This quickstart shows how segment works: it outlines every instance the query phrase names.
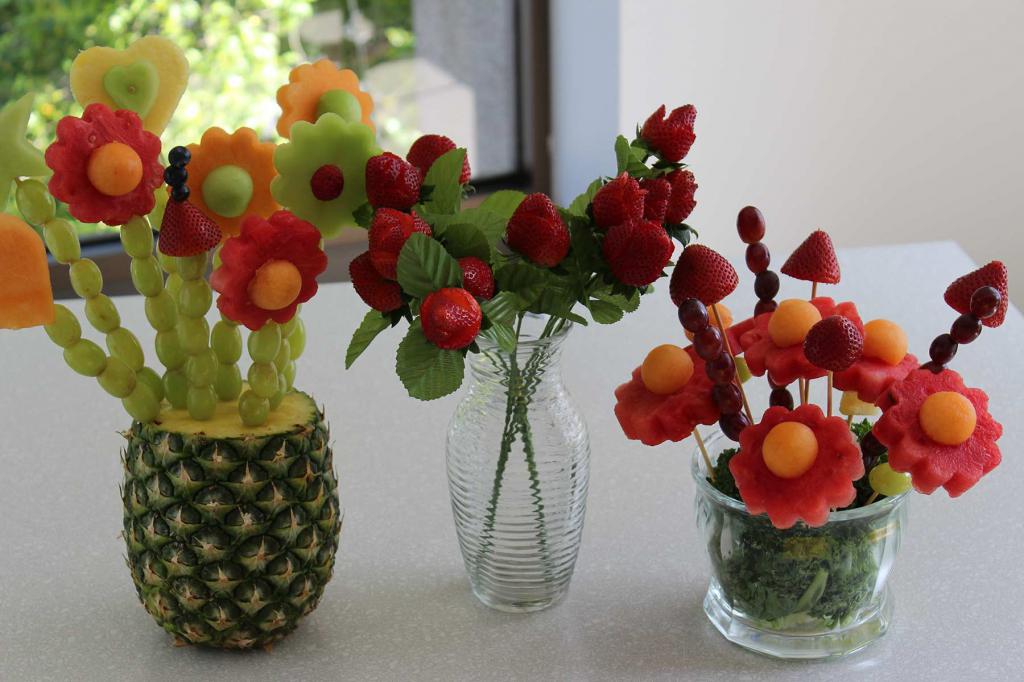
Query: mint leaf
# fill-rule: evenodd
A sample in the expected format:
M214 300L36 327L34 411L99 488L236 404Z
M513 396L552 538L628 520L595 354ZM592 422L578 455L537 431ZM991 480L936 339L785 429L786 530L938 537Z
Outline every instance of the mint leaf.
M575 198L568 208L570 214L580 217L587 218L587 210L597 192L604 184L602 179L598 178L592 182L584 193Z
M490 195L480 204L479 209L495 214L507 222L521 202L525 199L525 194L515 190L500 190Z
M504 324L511 325L517 314L521 309L521 299L515 294L510 291L501 291L491 299L480 303L483 314L492 324Z
M633 312L639 307L640 301L640 293L638 289L630 287L628 293L611 293L599 290L591 293L592 297L616 306L624 312L628 313Z
M588 301L588 308L594 321L600 324L612 324L621 320L624 314L622 308L610 302L599 299L592 299Z
M444 231L444 239L447 247L452 256L456 258L462 258L468 256L474 256L486 262L491 260L491 246L485 234L474 225L460 222L447 226Z
M524 305L530 305L541 295L549 281L550 275L547 271L526 262L513 262L505 265L496 270L494 274L498 287L501 291L515 293L522 300Z
M510 353L516 351L517 341L514 330L511 325L505 324L495 324L487 329L480 332L479 336L489 339L500 347L504 351Z
M350 368L355 361L376 337L380 333L391 326L390 318L375 310L369 310L358 328L354 332L346 353L345 362L346 369Z
M441 288L461 286L462 274L459 264L445 249L439 242L421 233L414 233L408 239L400 252L397 264L397 279L403 291L413 297L422 298Z
M626 171L629 165L631 152L629 141L624 136L620 135L616 138L614 146L617 164L617 175Z
M462 192L462 187L459 182L466 150L459 148L447 152L434 161L424 179L423 185L430 188L429 198L425 203L429 212L445 214L451 214L457 211L461 202Z
M454 392L461 386L464 376L465 358L460 351L440 349L425 337L419 319L410 326L406 335L398 347L396 358L396 372L411 397L421 400L433 400Z

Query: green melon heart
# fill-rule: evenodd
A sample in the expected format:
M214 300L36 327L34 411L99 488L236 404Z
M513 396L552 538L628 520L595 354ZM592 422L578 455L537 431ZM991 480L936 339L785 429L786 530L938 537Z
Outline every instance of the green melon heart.
M118 108L134 111L141 117L145 117L155 102L159 88L159 75L155 66L147 60L140 60L130 64L111 67L103 76L103 87Z

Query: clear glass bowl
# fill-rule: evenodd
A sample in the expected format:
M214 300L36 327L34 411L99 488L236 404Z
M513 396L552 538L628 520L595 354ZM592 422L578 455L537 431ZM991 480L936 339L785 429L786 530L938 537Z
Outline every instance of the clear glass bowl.
M750 515L744 504L721 493L707 481L705 463L698 449L694 454L691 467L696 486L696 519L706 546L711 567L711 580L704 602L705 614L726 639L748 649L777 658L804 659L844 656L866 646L886 633L893 615L893 600L887 582L899 548L906 517L906 493L878 501L870 506L831 513L825 526L809 527L800 522L785 531L773 527L766 515ZM704 441L713 460L731 443L719 433Z

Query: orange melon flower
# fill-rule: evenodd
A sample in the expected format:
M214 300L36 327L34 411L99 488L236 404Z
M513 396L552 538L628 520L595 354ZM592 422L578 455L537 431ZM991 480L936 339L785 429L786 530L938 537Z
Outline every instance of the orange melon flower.
M355 110L345 110L347 105L359 107L358 121L375 130L371 117L374 105L371 95L361 90L358 76L350 69L340 69L327 59L321 59L313 63L302 64L291 71L288 84L282 86L277 93L277 100L283 112L277 124L277 131L282 137L289 138L292 125L298 121L315 122L323 111L334 111L347 120L356 121ZM333 101L325 94L338 90L345 91L355 98L354 104L350 98Z
M254 130L243 127L230 134L218 127L212 127L204 133L199 144L188 145L192 158L187 168L191 202L219 226L225 238L238 234L242 220L250 214L266 218L281 207L270 193L270 182L277 174L273 161L276 144L269 142L260 142Z

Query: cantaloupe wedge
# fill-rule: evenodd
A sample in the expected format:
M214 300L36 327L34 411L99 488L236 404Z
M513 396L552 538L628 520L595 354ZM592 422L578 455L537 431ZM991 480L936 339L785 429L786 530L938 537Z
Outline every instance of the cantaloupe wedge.
M103 103L112 109L131 109L140 115L145 129L157 135L161 134L176 108L188 82L189 66L184 53L174 42L159 36L145 36L123 50L106 47L93 47L80 53L73 62L70 72L70 85L74 97L83 107L95 102Z
M49 324L55 320L55 310L45 247L39 236L23 220L8 214L0 213L0 328L18 329Z

